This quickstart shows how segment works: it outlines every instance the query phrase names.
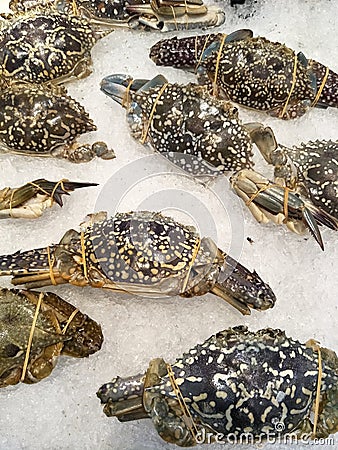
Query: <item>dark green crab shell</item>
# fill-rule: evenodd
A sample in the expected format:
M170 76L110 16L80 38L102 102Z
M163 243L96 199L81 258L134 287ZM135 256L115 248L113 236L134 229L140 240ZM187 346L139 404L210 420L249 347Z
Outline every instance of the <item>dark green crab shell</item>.
M45 292L43 297L41 306L34 331L30 353L29 364L42 354L47 347L57 344L62 343L61 353L72 357L87 357L100 349L103 341L103 337L100 325L79 311L68 325L65 333L62 332L69 318L76 308L53 293ZM22 368L25 358L29 336L31 331L32 323L36 310L36 304L41 292L12 289L0 289L0 388L8 385L8 379L12 372ZM37 382L40 378L25 377L24 382Z
M27 84L14 84L0 94L0 146L9 151L36 155L49 154L59 147L72 143L80 134L96 130L96 127L82 106L76 101L67 95L58 93L53 89L42 86Z
M33 83L43 83L69 75L80 62L90 58L90 51L96 41L95 35L87 20L78 17L62 15L56 12L43 12L34 11L16 15L11 19L2 23L0 27L0 77L15 79Z
M299 181L303 181L310 194L311 199L314 204L327 212L338 220L338 163L337 159L338 151L338 141L319 141L311 142L290 148L279 146L289 157L298 170Z
M283 107L286 103L292 86L295 60L295 52L280 43L271 42L264 38L259 37L231 42L227 42L222 51L217 77L217 83L224 91L230 100L250 108L268 111ZM313 99L315 90L311 85L308 69L304 66L303 62L297 59L296 82L289 102L290 106L302 99ZM201 63L208 73L214 74L216 70L218 51L215 51Z
M237 109L229 103L210 96L204 87L191 83L186 85L168 84L161 94L161 85L144 91L139 91L130 93L132 101L127 111L128 120L133 136L140 141L147 134L147 140L154 149L188 172L196 175L215 174L227 171L235 171L252 166L252 142L248 132L238 118ZM145 132L148 122L150 122L147 132Z
M245 433L251 433L257 437L280 432L289 432L297 428L304 419L308 417L315 399L318 373L318 353L305 345L286 336L282 330L265 329L252 333L245 327L236 327L218 333L185 354L172 365L177 384L184 398L186 404L197 426L204 425L218 433L239 435ZM331 367L327 362L323 362L322 391L327 391L338 384L337 367ZM163 396L177 398L170 381L166 375L160 384L148 389Z

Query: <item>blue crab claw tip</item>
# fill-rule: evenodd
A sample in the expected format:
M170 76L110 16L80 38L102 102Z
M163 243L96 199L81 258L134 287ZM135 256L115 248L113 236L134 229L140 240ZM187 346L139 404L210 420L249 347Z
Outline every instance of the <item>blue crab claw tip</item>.
M132 79L129 76L121 74L113 74L103 78L100 84L101 91L112 98L119 103L122 104L125 92L128 85Z
M317 242L322 250L324 251L324 246L320 231L317 223L316 219L311 212L310 209L305 207L303 211L303 221L309 230L310 232Z

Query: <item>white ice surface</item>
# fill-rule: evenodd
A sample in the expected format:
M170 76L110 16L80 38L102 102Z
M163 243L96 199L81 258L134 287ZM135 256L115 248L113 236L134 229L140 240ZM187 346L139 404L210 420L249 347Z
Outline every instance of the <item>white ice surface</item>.
M87 164L75 165L62 160L34 158L6 154L0 155L0 186L17 186L40 177L53 180L64 179L100 182L100 187L81 190L66 198L63 210L56 206L37 221L0 221L0 254L44 246L58 241L67 229L76 227L98 204L111 210L150 209L169 209L176 217L197 223L202 233L211 235L222 249L227 250L249 268L254 269L270 284L277 296L276 307L266 312L252 312L251 317L243 317L222 300L211 295L190 299L175 298L147 299L86 288L63 286L52 289L102 324L105 340L102 350L88 359L61 358L51 376L36 385L19 385L0 390L0 449L101 449L156 450L174 448L160 439L149 420L121 424L117 420L106 417L95 394L100 385L117 375L124 376L138 373L146 369L151 358L161 357L170 362L197 343L202 342L212 334L227 327L243 324L254 330L268 326L286 330L287 334L302 341L313 337L329 348L338 349L337 296L338 289L336 233L322 229L326 250L322 252L311 236L300 237L274 225L260 226L230 190L226 179L220 179L206 189L179 173L160 158L148 157L152 152L130 138L123 109L99 91L99 82L104 76L114 73L128 73L134 77L151 78L160 71L171 81L186 82L195 78L178 70L156 67L147 56L152 44L166 35L118 30L98 43L93 50L94 72L89 78L69 85L69 92L85 106L98 126L98 131L84 137L83 141L104 140L115 149L117 157L114 161L95 160ZM329 66L338 73L337 57L338 13L336 0L258 0L252 17L243 20L225 0L217 4L226 10L227 21L221 29L227 33L242 28L251 28L255 34L279 41ZM242 121L261 121L272 126L280 143L290 145L313 139L338 139L338 109L313 110L298 120L285 122L263 115L240 110ZM337 440L317 447L330 449L337 448ZM265 449L286 449L290 446L266 444ZM10 287L9 279L2 278L0 285ZM212 445L213 449L231 448L223 445ZM309 445L297 444L296 449L307 449ZM105 189L98 202L99 193L104 185ZM249 4L246 8L248 14L253 9ZM7 2L1 1L3 10ZM249 243L248 236L255 242Z

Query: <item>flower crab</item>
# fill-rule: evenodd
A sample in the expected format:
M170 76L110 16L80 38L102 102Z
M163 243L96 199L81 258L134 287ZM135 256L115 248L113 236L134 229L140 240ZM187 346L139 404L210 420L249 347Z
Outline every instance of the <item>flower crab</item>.
M103 340L101 328L95 321L79 311L72 305L53 293L42 293L33 291L0 289L0 322L1 326L0 341L0 387L16 384L20 381L31 384L35 383L48 376L54 368L58 358L61 354L79 358L86 357L100 350ZM25 359L28 354L27 364L25 367ZM32 335L31 345L28 344ZM38 312L34 323L36 312Z
M206 84L213 93L246 107L267 112L271 115L285 119L290 119L301 116L312 106L325 108L338 106L338 75L334 72L320 63L313 60L308 60L301 52L297 54L292 50L284 45L277 42L272 42L262 37L253 37L252 30L238 30L228 35L222 34L212 34L181 38L176 37L158 42L150 49L150 56L157 65L170 66L196 71L201 84Z
M245 202L256 219L260 222L266 223L271 219L278 224L284 223L293 231L302 234L307 226L323 250L324 248L320 232L317 224L324 225L333 230L338 231L338 166L336 156L338 145L335 141L319 141L311 142L290 148L277 144L272 137L267 145L259 147L262 154L268 163L274 165L275 171L275 179L273 183L262 175L252 170L242 170L236 173L231 179L232 186L235 191Z
M69 283L80 287L88 285L94 287L155 297L179 295L183 297L199 296L209 292L224 299L244 314L250 314L250 308L264 310L274 306L275 296L271 289L255 272L251 272L217 247L211 239L206 237L201 238L194 228L182 225L170 218L157 213L144 211L131 213L119 213L108 220L103 212L95 214L80 232L69 230L57 245L0 257L0 275L13 275L12 283L16 285L24 285L29 288Z
M252 333L245 327L235 327L218 333L190 350L171 365L158 358L151 361L146 373L124 378L117 377L102 386L97 393L107 416L115 416L122 422L150 417L161 439L185 447L205 442L206 434L211 435L209 442L217 439L236 438L248 435L258 440L290 433L296 437L325 437L338 431L338 357L333 351L321 347L312 340L304 344L287 337L282 330L268 328ZM311 416L313 408L315 419Z
M89 161L96 156L106 159L111 159L115 157L114 152L108 149L106 144L102 142L96 142L92 145L76 143L76 138L82 134L97 130L95 125L83 107L75 100L64 92L60 87L17 82L10 82L7 87L0 91L0 151L10 152L34 156L52 156L67 159L72 162L80 163Z
M230 102L216 98L210 95L205 87L196 85L191 83L187 85L171 84L161 75L151 80L134 80L125 75L112 75L102 79L101 86L102 91L127 108L127 119L133 137L142 143L147 144L187 172L198 178L210 178L229 171L235 172L233 185L238 195L242 189L247 197L246 186L241 186L239 180L243 180L246 174L252 173L252 144L255 143L262 154L266 158L274 159L277 143L272 129L259 123L242 124L238 117L238 111ZM270 189L255 195L261 187L249 185L253 200L250 204L251 211L256 212L259 201L265 199L261 205L266 208L265 212L271 213L271 218L280 224L284 219L292 231L301 232L308 228L322 247L323 245L318 224L324 224L335 230L337 226L319 206L315 206L305 194L301 195L297 192L289 191L287 198L283 187L276 188L274 192ZM267 214L262 218L261 210L254 216L261 221L267 221ZM269 181L265 179L260 181L265 187ZM280 213L288 209L288 218Z
M101 90L120 104L126 108L128 124L134 138L144 144L148 144L155 150L163 155L189 173L199 176L214 176L226 172L252 167L252 144L257 141L262 146L267 145L263 139L270 139L263 126L258 123L242 124L238 116L238 109L229 102L211 97L205 87L190 83L186 85L174 84L169 83L161 74L150 80L134 80L126 75L109 75L101 81Z

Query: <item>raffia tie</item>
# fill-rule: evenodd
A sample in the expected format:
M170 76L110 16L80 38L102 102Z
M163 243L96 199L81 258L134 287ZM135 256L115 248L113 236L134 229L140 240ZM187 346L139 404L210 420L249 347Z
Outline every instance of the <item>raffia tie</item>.
M317 383L316 396L314 406L314 419L312 437L315 438L316 436L319 412L320 398L321 385L323 372L322 371L322 363L321 350L319 344L315 350L318 352L318 374Z
M69 317L66 324L63 329L62 332L62 334L65 334L67 329L72 321L73 321L74 318L79 311L80 310L76 308Z
M288 95L287 99L284 105L283 109L281 113L280 118L282 118L284 117L289 103L293 92L294 91L297 79L297 65L298 59L296 54L294 57L293 77L292 82Z
M168 86L168 82L161 87L161 88L155 100L150 113L148 121L141 138L140 141L143 145L144 144L147 138L147 137L151 123L152 120L156 109L157 104L160 98L167 87Z
M32 343L36 324L41 305L44 294L40 293L37 304L35 312L33 319L29 336L27 346L24 362L21 376L20 381L23 382L25 378L27 370Z
M186 404L183 396L176 382L175 376L172 370L171 364L167 364L167 367L168 375L171 385L176 396L183 414L183 419L188 428L197 443L197 438L198 430L197 428Z
M54 276L53 268L55 260L54 256L53 254L53 258L51 258L50 249L49 245L48 247L47 245L47 255L49 267L49 274L51 281L53 285L57 285L57 283Z
M130 79L127 88L126 86L126 90L123 96L122 101L121 103L122 107L126 108L130 106L130 93L131 87L133 83L134 80L132 79Z
M318 102L324 88L329 74L330 69L327 67L326 66L326 70L321 84L318 90L315 98L311 105L311 107L315 107Z
M198 36L195 37L195 59L198 60L197 64L195 68L195 73L197 73L198 68L200 65L202 61L203 56L207 46L208 40L209 42L210 35L207 35L204 43L203 47L199 56L197 56L197 52Z
M187 284L188 284L189 278L190 273L193 265L198 253L200 248L201 241L199 238L196 243L195 247L192 254L191 261L190 261L186 277L184 283L182 287L182 292L185 292Z
M174 5L170 5L170 7L172 11L172 15L174 20L176 31L178 31L178 25L177 23L175 10L173 6Z

